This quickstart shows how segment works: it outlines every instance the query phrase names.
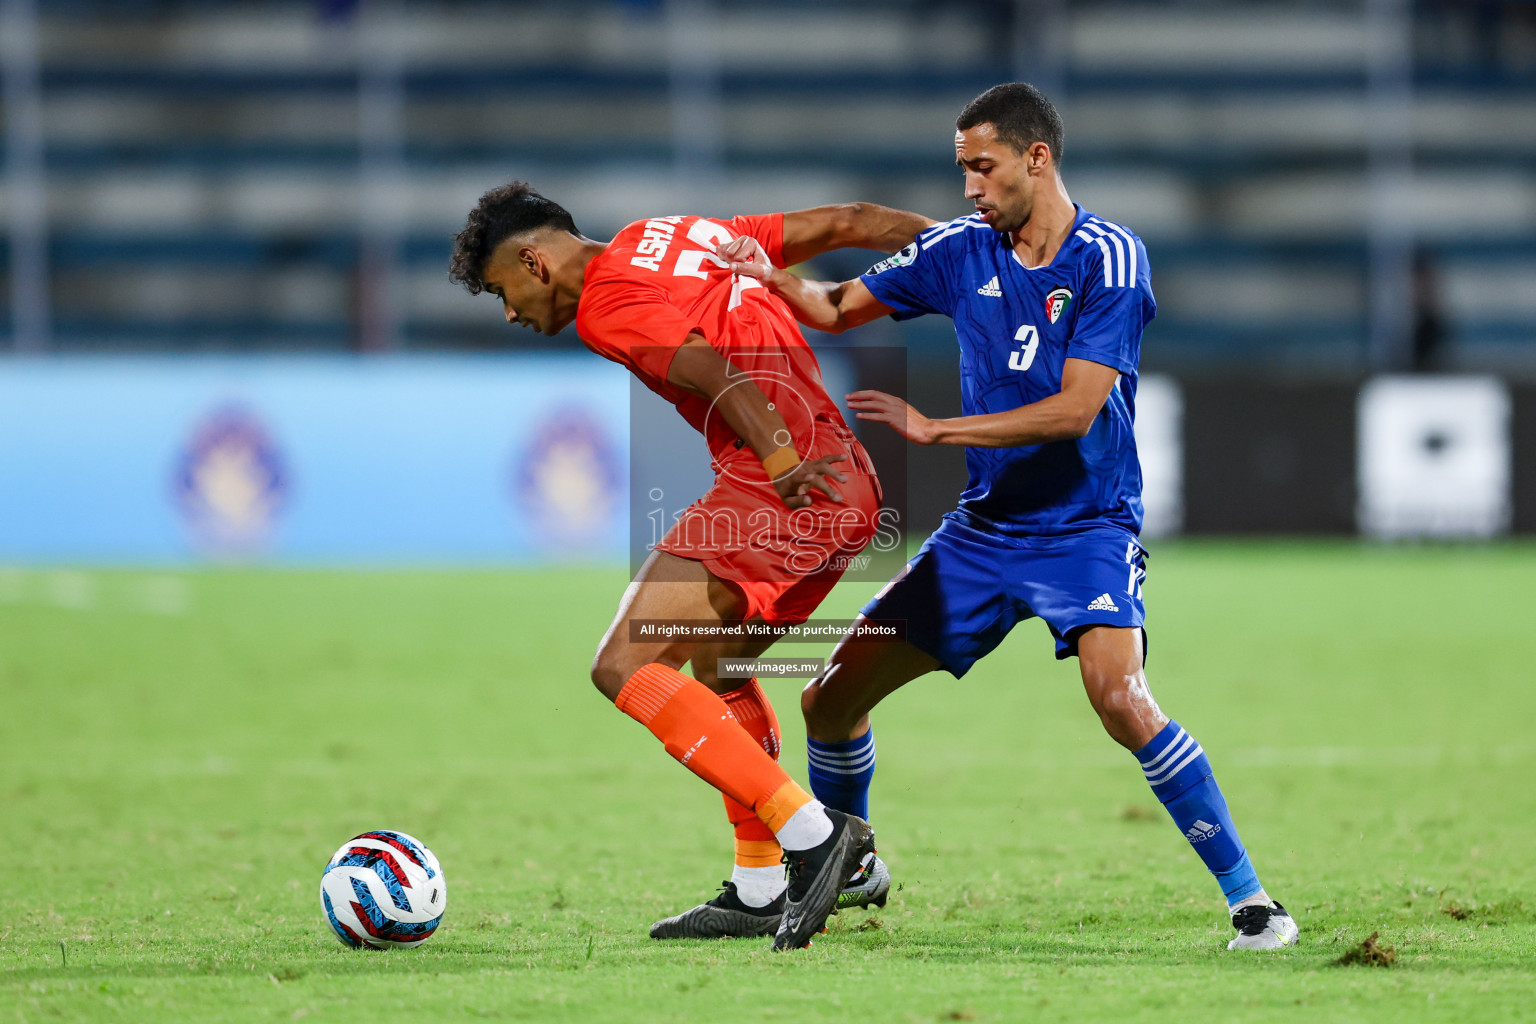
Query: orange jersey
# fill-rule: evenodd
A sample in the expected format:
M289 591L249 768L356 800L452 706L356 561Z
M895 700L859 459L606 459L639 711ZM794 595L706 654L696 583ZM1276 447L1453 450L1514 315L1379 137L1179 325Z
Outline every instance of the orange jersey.
M630 369L647 387L676 406L680 414L703 435L718 469L737 459L757 459L710 402L666 382L672 358L690 334L697 333L760 388L785 421L796 450L807 459L844 449L847 430L841 414L826 392L817 361L786 304L755 279L731 273L715 253L716 245L747 234L757 239L776 266L782 266L783 214L740 216L723 222L695 216L658 217L629 224L587 267L576 319L577 332L591 350Z

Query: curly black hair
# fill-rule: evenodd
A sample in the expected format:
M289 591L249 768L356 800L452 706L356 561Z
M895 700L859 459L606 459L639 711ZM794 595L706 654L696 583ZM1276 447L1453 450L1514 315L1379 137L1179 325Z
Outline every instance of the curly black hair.
M508 237L547 226L579 235L572 217L563 207L539 194L529 183L513 181L484 193L469 214L465 227L456 235L449 270L450 279L462 285L473 295L484 290L483 273L487 262L498 245Z
M968 103L957 119L956 125L962 132L983 123L993 124L999 139L1020 155L1036 142L1045 142L1059 167L1064 155L1064 129L1062 119L1054 106L1038 88L1027 83L1016 82L1000 84L989 89Z

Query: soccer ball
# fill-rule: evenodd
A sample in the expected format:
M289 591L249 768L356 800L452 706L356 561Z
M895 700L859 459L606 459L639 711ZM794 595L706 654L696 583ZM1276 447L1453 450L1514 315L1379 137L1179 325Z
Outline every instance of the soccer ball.
M363 833L344 843L327 864L321 882L321 899L326 919L341 942L350 947L388 948L417 946L428 940L438 927L446 906L446 883L437 859L421 842L403 832L378 830Z

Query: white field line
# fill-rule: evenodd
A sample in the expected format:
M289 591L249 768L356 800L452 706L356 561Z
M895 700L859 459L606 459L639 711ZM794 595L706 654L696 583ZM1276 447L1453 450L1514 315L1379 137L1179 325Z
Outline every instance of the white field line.
M35 570L0 566L0 605L41 605L77 612L124 610L158 615L183 616L191 612L193 592L190 580L180 575L134 575L98 574L77 570Z

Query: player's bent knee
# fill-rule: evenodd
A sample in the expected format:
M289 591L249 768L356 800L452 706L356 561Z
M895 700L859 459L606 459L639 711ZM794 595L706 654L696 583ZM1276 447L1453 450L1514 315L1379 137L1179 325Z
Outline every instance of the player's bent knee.
M811 678L802 691L801 700L801 707L803 716L808 722L817 711L821 685L825 677L825 669L823 672Z
M610 648L605 646L599 649L594 658L590 675L593 685L609 700L614 702L637 666L630 666L625 659L619 656Z
M820 687L824 677L824 672L812 678L801 692L801 705L802 715L808 727L819 718L819 709Z
M634 646L622 641L610 641L601 646L595 655L590 674L594 686L611 701L616 701L619 694L636 672L646 664L656 663L679 671L688 660L687 651Z
M1108 702L1112 700L1112 693L1116 681L1109 675L1101 671L1096 667L1084 662L1081 666L1081 673L1086 693L1095 710L1102 713Z
M1081 668L1086 692L1107 733L1118 743L1133 751L1145 745L1166 721L1152 699L1139 668L1120 665L1106 666L1084 663Z
M837 707L837 702L828 697L823 689L828 675L824 672L812 679L802 692L801 707L807 731L811 737L823 740L841 740L861 716L855 715L850 718L849 709Z

